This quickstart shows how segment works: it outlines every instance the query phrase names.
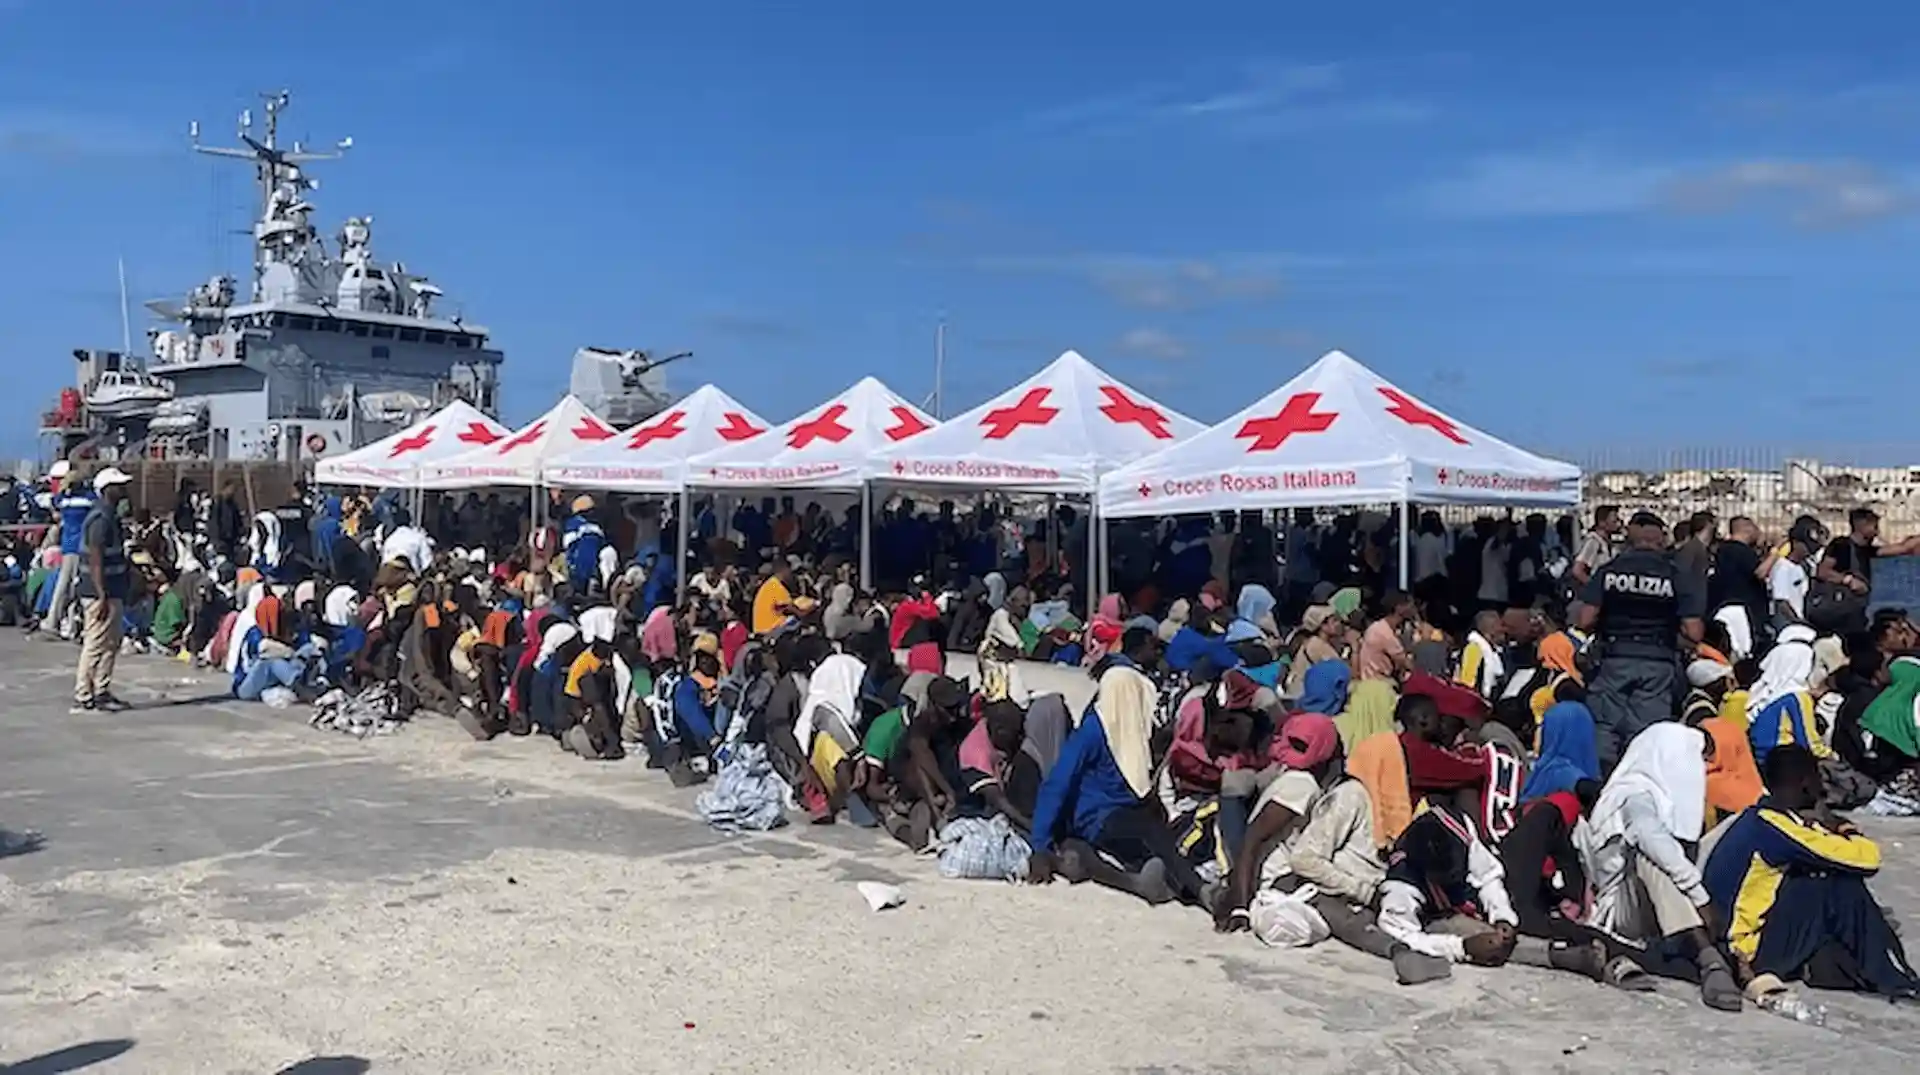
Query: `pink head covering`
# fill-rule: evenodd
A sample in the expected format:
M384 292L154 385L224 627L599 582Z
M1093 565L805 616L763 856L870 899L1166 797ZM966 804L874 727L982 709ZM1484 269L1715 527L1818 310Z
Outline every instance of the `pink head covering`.
M1339 733L1333 718L1322 714L1310 713L1298 713L1290 717L1278 733L1279 739L1274 754L1283 765L1290 769L1308 770L1324 763L1332 758L1340 743Z
M665 605L654 609L645 622L641 633L640 646L643 656L650 661L669 659L677 655L678 640L669 609Z

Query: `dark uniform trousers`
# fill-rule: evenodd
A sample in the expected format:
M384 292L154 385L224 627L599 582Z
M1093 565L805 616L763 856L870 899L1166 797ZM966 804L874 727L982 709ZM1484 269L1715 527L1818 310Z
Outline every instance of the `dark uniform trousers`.
M1627 745L1639 732L1656 723L1676 719L1677 659L1610 655L1604 656L1588 689L1588 704L1595 720L1599 758L1604 772L1616 766Z

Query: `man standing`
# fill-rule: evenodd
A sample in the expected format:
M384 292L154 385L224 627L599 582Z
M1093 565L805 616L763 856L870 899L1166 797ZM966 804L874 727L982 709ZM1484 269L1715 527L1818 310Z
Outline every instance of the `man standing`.
M1708 607L1715 619L1726 627L1733 652L1729 655L1737 662L1760 652L1757 640L1767 625L1769 608L1767 580L1771 567L1771 557L1762 557L1759 527L1748 516L1737 516L1729 521L1728 540L1720 542L1714 549L1712 571L1708 586Z
M111 466L98 474L93 482L98 498L85 518L81 534L81 574L77 589L83 604L82 649L76 674L73 710L76 714L100 711L121 712L129 707L113 695L111 688L115 663L122 638L122 613L129 590L129 570L119 512L132 477Z
M1915 536L1887 547L1878 546L1880 518L1872 509L1861 507L1848 512L1849 534L1833 539L1820 556L1816 569L1816 577L1823 582L1845 587L1858 598L1838 622L1813 624L1825 632L1842 634L1865 629L1867 625L1867 603L1870 598L1874 561L1877 556L1903 556L1920 552L1920 536Z
M81 485L66 484L54 500L59 522L61 561L47 618L41 626L51 628L54 635L67 640L74 637L65 627L66 611L75 594L76 583L85 568L81 560L83 528L87 517L95 505L97 498L94 492Z
M1702 638L1705 595L1678 569L1667 549L1667 530L1661 518L1641 510L1628 521L1626 549L1592 572L1583 590L1579 627L1597 634L1600 662L1590 686L1588 704L1594 714L1601 764L1608 769L1619 760L1628 743L1646 727L1676 718L1680 636L1696 643Z
M1592 575L1609 562L1614 555L1614 541L1620 530L1619 506L1602 504L1596 511L1592 528L1583 538L1575 555L1570 571L1575 581L1582 586L1587 585Z

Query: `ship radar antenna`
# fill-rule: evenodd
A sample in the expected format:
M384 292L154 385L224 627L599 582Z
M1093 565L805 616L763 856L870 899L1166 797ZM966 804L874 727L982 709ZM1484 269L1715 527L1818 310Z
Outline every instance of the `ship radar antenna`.
M247 161L254 164L260 191L260 209L256 224L255 275L257 284L268 260L285 257L288 230L283 219L289 211L304 213L306 208L299 195L318 186L318 181L305 175L301 165L340 158L354 145L351 138L341 138L330 151L311 151L298 141L288 149L279 148L278 121L291 102L291 92L285 90L263 95L264 133L255 138L253 109L242 110L236 139L244 145L236 147L204 145L200 139L200 123L190 123L189 132L193 151L209 156ZM270 235L275 240L271 251L265 242Z

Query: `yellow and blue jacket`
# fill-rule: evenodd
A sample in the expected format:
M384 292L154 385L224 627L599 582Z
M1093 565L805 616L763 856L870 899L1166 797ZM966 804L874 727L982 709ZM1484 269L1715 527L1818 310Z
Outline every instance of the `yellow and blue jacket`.
M1808 690L1795 690L1782 696L1750 715L1748 729L1757 765L1764 766L1768 755L1774 747L1792 744L1802 746L1820 758L1832 757L1832 753L1820 733L1815 714L1815 704Z
M1753 959L1782 882L1791 876L1823 871L1870 875L1880 869L1881 853L1873 841L1848 829L1837 831L1805 819L1764 799L1738 816L1716 845L1703 870L1703 880L1720 920L1726 924L1725 944L1746 961Z

